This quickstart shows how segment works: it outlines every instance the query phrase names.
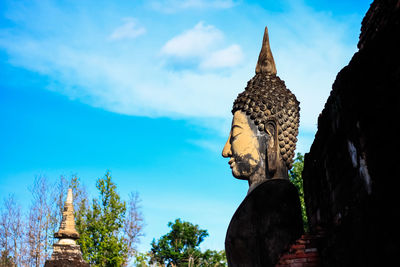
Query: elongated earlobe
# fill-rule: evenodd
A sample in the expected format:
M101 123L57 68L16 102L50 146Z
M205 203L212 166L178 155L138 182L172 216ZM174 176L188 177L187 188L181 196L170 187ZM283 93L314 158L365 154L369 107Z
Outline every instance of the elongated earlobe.
M277 132L276 125L273 121L269 121L266 126L266 130L269 137L267 149L266 154L267 152L267 176L272 177L276 171L277 167L277 146L278 148L277 141Z

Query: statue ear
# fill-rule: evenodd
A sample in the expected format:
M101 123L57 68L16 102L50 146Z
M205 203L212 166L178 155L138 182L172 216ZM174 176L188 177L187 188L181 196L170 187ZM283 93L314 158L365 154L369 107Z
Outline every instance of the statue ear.
M270 176L274 176L272 175L276 172L277 166L277 146L278 148L277 139L277 130L276 123L273 121L268 121L265 128L267 133L269 136L267 148L267 163L268 169L267 171Z

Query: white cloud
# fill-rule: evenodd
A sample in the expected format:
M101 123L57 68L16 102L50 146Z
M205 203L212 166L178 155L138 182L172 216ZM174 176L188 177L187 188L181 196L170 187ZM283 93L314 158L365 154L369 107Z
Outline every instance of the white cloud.
M215 1L209 0L161 0L157 1L151 1L150 4L151 7L156 10L167 13L172 13L177 12L182 10L193 9L225 9L230 8L236 5L235 1L229 0L213 0Z
M133 18L126 18L124 19L125 23L114 30L109 37L110 40L114 40L131 39L135 38L145 33L146 29L142 26L138 26L135 19Z
M172 38L162 47L161 52L166 55L180 58L195 57L203 56L205 54L209 52L209 50L216 46L223 38L222 32L211 25L205 25L204 22L200 22L194 26L194 28L188 30L179 35Z
M240 46L236 44L235 44L220 50L218 50L212 53L201 62L200 67L206 69L215 69L219 68L232 67L236 66L241 63L242 60L244 56Z
M36 14L44 14L35 9L25 9L30 13L27 20L23 22L27 30L0 29L0 49L7 53L9 62L15 66L24 68L50 78L54 83L49 85L49 89L93 106L124 114L155 117L163 116L177 118L185 118L222 131L228 131L232 103L238 93L242 91L253 74L262 39L262 26L257 37L253 31L240 33L241 39L234 37L234 44L229 42L234 34L227 36L217 27L200 22L190 29L164 43L165 39L155 39L145 47L130 46L116 42L104 42L104 28L95 23L85 28L83 22L68 14L59 13L58 23L50 23ZM278 74L301 102L301 126L305 129L312 131L316 128L316 120L325 102L337 72L347 63L355 49L355 45L343 39L349 34L345 25L332 19L329 15L297 7L283 14L276 13L268 17L272 50L277 64ZM196 68L171 70L164 62L175 58L195 61ZM139 29L134 20L128 19L113 38L133 37L129 29ZM73 23L62 32L58 31L60 25L65 25L64 20ZM166 28L152 28L155 36ZM222 123L210 123L210 118L216 119ZM161 48L162 53L160 64L160 55L154 52ZM41 31L41 25L46 25L46 29L45 34ZM243 50L251 60L244 59ZM79 32L81 28L86 30L86 35ZM249 18L247 23L253 23L253 18ZM36 28L30 28L33 22Z
M202 148L212 151L216 153L220 153L221 151L221 147L225 146L224 145L223 143L213 140L188 140L186 141ZM226 132L225 134L227 134Z
M230 68L238 66L242 61L244 57L241 47L237 43L224 48L220 48L223 43L224 37L223 33L213 25L207 25L203 22L200 22L192 28L170 39L161 49L161 53L170 59L174 60L175 59L181 60L190 59L195 60L195 65L203 70L212 70L224 68Z

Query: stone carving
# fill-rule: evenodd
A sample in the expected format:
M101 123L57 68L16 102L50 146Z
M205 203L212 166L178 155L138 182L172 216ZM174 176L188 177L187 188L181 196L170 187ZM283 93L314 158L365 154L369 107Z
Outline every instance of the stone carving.
M59 239L59 241L53 245L53 252L50 260L46 260L45 267L56 267L54 266L63 267L75 266L80 267L89 267L89 264L84 261L81 253L80 246L76 244L76 240L79 239L79 234L75 228L74 215L73 200L72 189L69 188L66 201L64 206L62 222L61 222L59 231L54 234L54 237Z
M229 162L235 178L249 180L250 190L260 183L268 179L279 178L288 178L288 170L292 165L296 146L299 123L299 103L296 98L277 75L275 64L270 48L267 28L265 28L263 42L256 69L256 74L248 83L245 91L239 94L233 105L232 113L234 116L230 135L221 155L231 158Z
M292 165L297 138L299 122L299 103L294 95L286 88L285 84L276 74L276 68L269 44L267 27L265 30L263 42L256 69L256 74L248 83L245 91L238 95L232 108L233 118L231 131L222 153L223 157L228 157L233 176L239 179L249 180L249 192L233 216L228 229L225 241L226 254L229 266L275 266L280 256L303 232L303 226L299 199L297 191L293 184L288 180L288 170Z

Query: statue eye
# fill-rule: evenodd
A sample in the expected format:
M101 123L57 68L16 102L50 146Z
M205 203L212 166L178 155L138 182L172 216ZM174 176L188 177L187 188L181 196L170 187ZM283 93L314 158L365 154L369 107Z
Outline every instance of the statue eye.
M239 127L234 127L232 130L232 136L231 134L232 140L232 141L236 139L242 132Z
M233 136L232 137L232 141L236 140L237 138L241 133L239 133Z

